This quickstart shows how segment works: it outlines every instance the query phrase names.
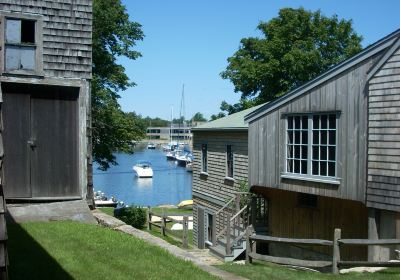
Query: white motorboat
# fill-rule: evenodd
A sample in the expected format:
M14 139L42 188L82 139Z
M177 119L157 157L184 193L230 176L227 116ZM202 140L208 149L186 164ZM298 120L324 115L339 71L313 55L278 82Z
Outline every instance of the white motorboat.
M140 178L152 178L153 176L153 171L150 162L142 161L133 166L133 171L134 171L136 176Z
M118 204L120 204L116 198L112 196L110 197L112 198L108 199L104 192L99 191L95 191L97 192L94 192L94 202L96 207L117 207Z
M189 172L193 172L193 164L191 163L187 163L186 166L186 171Z
M187 153L182 153L176 156L176 158L178 165L185 166L193 161L193 155L189 152L185 152Z
M156 148L155 144L150 142L149 144L148 142L147 149L155 149Z

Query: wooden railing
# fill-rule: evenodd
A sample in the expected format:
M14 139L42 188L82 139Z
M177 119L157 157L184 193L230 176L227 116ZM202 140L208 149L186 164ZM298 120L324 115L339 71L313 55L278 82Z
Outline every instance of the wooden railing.
M400 262L354 261L342 261L340 257L340 247L343 245L363 245L367 246L374 245L400 245L400 239L380 239L376 240L368 239L341 239L341 229L335 229L333 241L329 240L315 239L300 239L275 237L255 234L252 225L246 228L246 263L251 263L253 259L287 265L310 267L318 268L332 266L332 271L334 274L338 274L341 267L361 266L366 266L370 267L374 266L393 267L393 266L400 267ZM329 246L333 248L332 261L318 260L307 260L258 254L256 251L256 246L257 242L265 243L278 243L302 245L325 246Z
M212 234L212 241L213 245L217 244L218 239L225 237L226 241L226 246L225 250L227 255L231 255L233 245L237 244L240 240L244 238L246 226L248 225L248 213L245 211L249 208L245 204L241 209L241 199L245 196L252 194L245 192L237 192L234 197L229 200L223 207L213 214L213 221L214 219Z
M184 248L189 248L188 239L188 231L189 217L193 217L190 215L181 215L179 214L169 215L163 211L162 215L156 214L152 212L150 207L148 207L147 216L147 225L149 230L151 230L153 226L160 228L160 232L162 236L166 236L169 232L169 236L178 241L181 241ZM166 225L171 222L182 224L183 227L181 235L178 231L170 230ZM161 218L159 222L152 222L152 216ZM175 218L178 216L182 216L184 218L181 220Z

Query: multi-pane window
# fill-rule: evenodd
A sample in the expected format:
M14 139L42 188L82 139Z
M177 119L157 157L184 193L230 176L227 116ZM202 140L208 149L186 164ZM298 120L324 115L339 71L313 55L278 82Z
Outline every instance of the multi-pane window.
M287 121L286 172L291 173L314 176L321 176L336 177L336 114L308 114L306 115L298 115L288 116Z
M232 145L227 145L226 163L227 167L227 177L233 178L233 156Z
M202 172L207 172L207 144L202 144L201 149L202 166Z
M32 20L18 19L7 18L5 21L5 68L7 71L16 70L36 70L36 54L35 33L35 29L36 21Z
M328 176L332 177L336 176L336 114L330 114L328 115L314 115L312 120L313 124L312 133L313 137L312 148L312 175L324 176Z

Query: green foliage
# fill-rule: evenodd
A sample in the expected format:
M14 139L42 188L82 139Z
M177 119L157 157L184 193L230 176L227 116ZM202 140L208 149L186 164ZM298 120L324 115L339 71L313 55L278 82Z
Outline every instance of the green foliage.
M166 120L162 119L158 117L154 118L147 117L142 119L146 128L149 127L168 127L170 124L170 122Z
M225 79L229 79L233 84L236 92L241 92L241 100L238 104L232 105L222 104L222 109L232 113L246 108L246 100L253 103L249 105L255 105L270 101L314 78L334 65L360 52L362 48L360 43L362 39L353 29L351 20L338 19L336 15L329 18L321 14L320 10L313 12L302 9L284 8L279 11L279 15L268 22L260 22L257 28L264 35L260 38L249 37L241 40L239 49L233 56L228 58L228 65L226 70L220 74Z
M144 227L146 220L146 209L141 207L135 206L131 205L133 206L116 209L115 209L114 213L115 217L121 220L127 224L139 229L141 229Z
M225 117L225 114L223 112L219 112L221 113L211 115L210 117L211 121L217 120L217 119Z
M137 40L142 40L144 36L139 23L131 22L125 8L119 0L93 0L93 64L92 95L92 127L93 159L100 164L100 168L104 170L108 168L110 164L116 164L113 154L114 151L133 152L132 142L143 138L145 134L145 128L139 117L132 113L124 113L121 109L117 101L119 97L118 92L134 85L129 79L125 72L125 68L116 61L119 56L124 56L133 60L140 57L140 53L133 50Z
M249 186L247 180L239 180L237 184L237 191L240 192L244 193L249 192ZM250 194L246 195L242 194L240 198L240 208L242 208L246 205L248 205L249 207L251 200L252 196Z
M206 122L207 120L203 115L202 113L198 112L192 117L191 121L194 122Z

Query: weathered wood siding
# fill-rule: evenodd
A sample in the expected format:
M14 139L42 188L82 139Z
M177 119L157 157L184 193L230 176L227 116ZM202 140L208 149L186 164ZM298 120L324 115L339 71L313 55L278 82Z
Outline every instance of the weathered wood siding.
M359 202L319 196L317 202L317 208L311 208L302 207L298 206L297 193L267 188L261 188L258 192L268 199L268 232L271 236L293 238L311 238L333 240L333 233L335 228L341 228L343 238L355 238L357 239L368 238L368 208ZM359 247L355 246L345 246L341 252L341 257L346 260L355 260L366 259L367 255L367 248L364 246ZM291 257L296 257L297 252L297 248L285 248L271 247L272 253L278 255L288 253L292 253ZM329 255L332 255L332 248L323 248L319 246L312 247L308 246L303 248Z
M193 168L193 183L192 187L194 204L194 244L197 244L197 234L198 230L197 225L196 206L200 205L205 207L205 212L213 213L219 210L227 201L233 197L233 193L237 188L240 181L247 181L248 163L247 131L239 132L215 132L193 131L193 153L194 157ZM226 178L226 145L232 145L233 155L234 153L233 164L233 175L235 182ZM201 147L202 144L207 144L208 154L207 152L208 170L207 174L201 174L202 163Z
M390 210L395 211L400 211L400 49L398 49L372 78L369 83L368 130L369 128L368 143L368 177L367 206L375 208Z
M260 186L307 193L325 196L355 200L365 202L366 185L367 153L367 100L368 88L366 79L368 71L381 56L382 52L373 57L365 60L349 70L313 89L300 97L253 121L249 125L249 180L250 186ZM281 178L281 173L285 172L286 119L283 114L298 113L332 112L333 111L340 111L337 130L337 176L340 181L340 185L335 185Z
M91 50L92 38L92 0L59 0L55 1L45 0L0 0L0 11L11 12L17 15L22 13L42 15L43 25L42 35L43 39L43 68L45 77L84 78L91 78L92 56Z

